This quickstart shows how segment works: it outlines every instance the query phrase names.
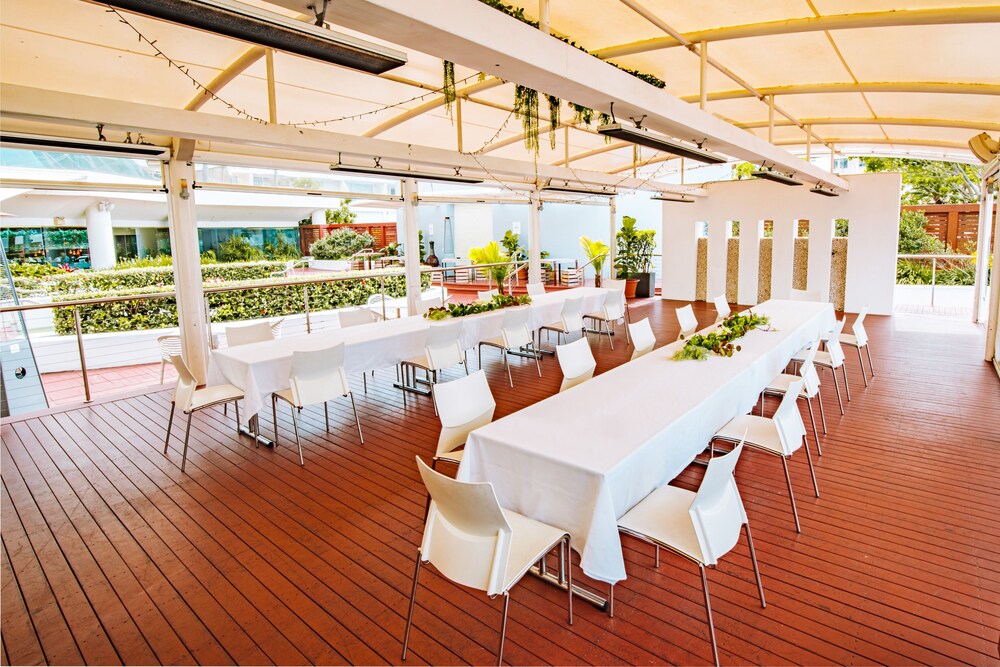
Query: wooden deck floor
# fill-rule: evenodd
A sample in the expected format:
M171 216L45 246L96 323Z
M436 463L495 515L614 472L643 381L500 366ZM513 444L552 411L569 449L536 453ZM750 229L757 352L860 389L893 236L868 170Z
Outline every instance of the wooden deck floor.
M299 467L293 448L257 449L233 434L232 421L215 409L195 418L187 475L180 472L177 440L166 458L160 453L170 394L163 391L6 422L2 427L2 657L4 664L305 663L399 664L405 612L426 497L412 458L431 455L440 426L427 399L403 403L388 371L381 371L366 395L355 389L367 441L359 446L348 406L331 409L333 433L324 434L321 410L306 410L306 467ZM817 471L823 498L812 498L804 459L790 462L804 529L799 536L793 529L780 464L748 451L736 474L753 528L769 606L760 608L744 541L709 574L721 659L728 664L998 664L1000 603L1000 379L982 359L982 331L970 324L903 317L870 319L877 376L865 390L855 358L848 359L853 400L841 418L829 382L824 388L829 430ZM514 589L505 658L514 664L706 664L711 658L697 570L671 556L655 571L649 547L624 540L629 578L617 587L615 619L579 603L574 627L565 625L563 596L531 577ZM499 628L499 604L427 573L423 576L408 664L490 664ZM499 418L557 390L558 365L548 358L539 382L532 363L514 369L515 390L509 388L496 354L484 353ZM672 303L652 300L634 310L634 317L649 316L662 342L677 336ZM625 361L629 351L593 340L599 372ZM702 472L693 466L677 483L696 485ZM704 304L695 304L702 323L713 319ZM291 425L286 412L280 426L288 438Z

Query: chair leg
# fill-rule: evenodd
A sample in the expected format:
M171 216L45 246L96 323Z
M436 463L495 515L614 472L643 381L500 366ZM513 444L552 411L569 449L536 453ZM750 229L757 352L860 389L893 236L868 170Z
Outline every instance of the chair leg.
M762 608L766 608L766 604L763 586L759 570L758 562L756 556L751 533L748 522L744 523L744 527L749 546L749 550L755 574L756 581L758 586L760 600Z
M356 423L359 435L360 444L364 444L363 436L360 421L355 402L353 396L353 392L349 392L348 394L350 398L356 421Z
M365 394L367 394L367 373L362 373L363 381L363 389Z
M849 387L848 377L846 367L846 362L842 361L841 366L847 396L849 403L852 399ZM835 368L833 372L835 373Z
M572 560L570 546L570 537L567 535L564 539L564 545L561 552L564 557L563 564L563 569L567 577L568 605L568 621L569 625L573 625L573 592L572 569Z
M169 441L174 413L175 413L176 403L172 401L171 404L170 414L168 420L168 425L165 438L164 445L164 454L166 454L168 449Z
M325 400L323 406L324 407L325 427L326 432L329 433L330 430L329 425L329 421L328 404Z
M502 620L500 634L497 656L497 662L498 666L502 667L503 661L503 651L508 614L509 604L510 599L509 592L504 591L503 595L504 599Z
M509 383L510 387L513 388L513 384L509 361L509 355L506 349L502 349L501 352L503 361L508 375Z
M869 386L867 374L866 373L860 346L857 346L856 348L859 359L859 365L861 369L862 373L862 377L864 381L865 387Z
M536 350L534 343L533 341L531 344L530 350L536 364L536 369L539 377L541 377L540 363L539 359L539 355Z
M612 351L614 350L614 345L612 332L611 328L611 324L610 320L605 320L603 324L606 330L609 341Z
M272 414L274 429L274 443L276 447L279 443L278 434L278 421L276 407L277 402L277 398L273 393L271 397L272 403Z
M300 454L300 460L302 457L301 452L302 452L300 439L297 427L297 411L295 406L290 405L290 409L293 423L293 429L296 441ZM304 465L304 461L302 464Z
M797 532L801 532L801 529L793 492L787 460L784 456L780 456L784 469L792 510Z
M820 456L822 456L822 451L817 428L811 397L807 397L807 401L813 432L814 430L814 436L817 446L818 451Z
M240 434L240 425L239 408L239 404L238 400L234 400L234 407L236 428L237 438Z
M835 369L829 367L833 379L836 391L841 414L843 415L845 414L841 395L839 388L839 383Z
M161 359L160 382L161 385L164 384L165 372L165 366L166 360Z
M803 448L805 449L807 461L808 463L814 487L815 495L818 499L820 496L813 463L808 445L807 439L803 435Z
M409 636L412 623L412 617L414 609L415 597L417 592L419 575L421 566L420 553L418 549L416 560L416 564L414 573L413 582L404 636L402 652L402 660L406 660Z
M701 576L705 601L705 605L714 660L716 666L720 665L719 659L710 604L710 599L708 587L708 583L704 565L699 563L699 567Z
M608 605L609 617L614 619L614 596L615 584L610 584L609 591Z
M868 360L869 364L869 368L872 379L875 377L870 348L870 343L866 343L865 346L866 353Z
M187 424L185 432L185 436L182 453L182 458L181 471L184 472L186 464L186 458L188 450L191 425L193 415L193 411L188 414Z
M629 330L627 319L623 315L624 330L625 328L627 346L631 346L632 342Z
M482 369L482 347L481 343L478 347L478 366L481 371Z

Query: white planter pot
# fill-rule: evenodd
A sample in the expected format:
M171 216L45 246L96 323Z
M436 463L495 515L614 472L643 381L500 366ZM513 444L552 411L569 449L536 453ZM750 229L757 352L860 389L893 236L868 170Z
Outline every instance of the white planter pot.
M322 260L312 259L308 262L311 269L325 271L349 271L352 263L348 260Z

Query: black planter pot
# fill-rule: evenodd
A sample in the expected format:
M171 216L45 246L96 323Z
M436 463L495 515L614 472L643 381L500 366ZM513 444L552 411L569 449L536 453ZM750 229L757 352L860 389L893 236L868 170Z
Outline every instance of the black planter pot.
M635 278L639 280L636 291L636 298L646 298L654 296L655 286L655 272L649 272L647 273L641 273L631 274L629 278Z

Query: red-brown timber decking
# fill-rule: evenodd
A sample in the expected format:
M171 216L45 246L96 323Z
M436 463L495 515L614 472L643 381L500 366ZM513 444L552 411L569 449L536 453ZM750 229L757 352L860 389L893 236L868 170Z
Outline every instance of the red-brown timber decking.
M282 443L276 450L257 449L233 432L232 417L215 408L195 416L187 474L180 473L177 428L167 457L161 453L170 397L167 389L6 422L2 427L2 657L4 664L305 663L398 664L407 602L426 498L413 456L431 457L440 427L428 398L409 399L405 408L390 371L381 370L364 395L359 377L352 377L366 442L359 446L348 402L331 403L332 433L324 433L321 409L306 409L302 419L306 466L298 466L287 409L279 415ZM868 319L877 376L866 390L852 349L847 350L852 399L841 418L829 379L823 386L829 432L816 466L822 498L814 499L801 452L790 463L804 532L795 534L780 465L775 458L747 451L736 474L752 525L768 604L761 610L744 540L709 575L721 660L729 664L998 664L1000 602L1000 379L982 359L983 329L961 322L899 316ZM697 568L668 554L655 570L650 547L624 538L628 578L617 587L615 619L580 601L573 627L566 626L564 595L529 576L513 590L505 658L512 664L708 664L711 654ZM407 664L489 664L493 659L500 619L499 601L453 585L428 569L422 574ZM498 418L557 391L560 371L552 358L543 361L543 378L537 379L533 362L513 360L513 390L494 350L483 351ZM677 337L674 303L654 299L634 304L633 319L649 316L661 344ZM619 335L613 352L605 339L591 338L601 372L625 361L631 351ZM695 487L704 470L693 465L676 483ZM710 306L694 304L703 325L715 318ZM643 419L635 413L607 419Z

